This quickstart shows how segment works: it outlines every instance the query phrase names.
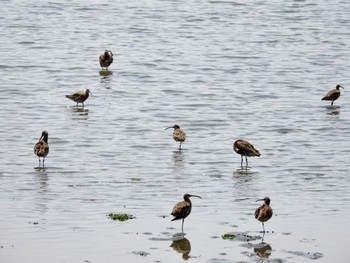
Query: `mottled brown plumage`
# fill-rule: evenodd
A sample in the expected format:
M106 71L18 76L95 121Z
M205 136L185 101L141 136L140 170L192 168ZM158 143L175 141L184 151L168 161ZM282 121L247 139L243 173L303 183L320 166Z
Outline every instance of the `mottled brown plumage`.
M182 141L183 143L186 139L186 135L185 132L181 129L179 125L175 124L174 126L168 127L166 129L172 128L174 129L173 134L173 138L176 142L180 142L179 146L179 150L181 150Z
M41 157L43 158L42 165L43 167L44 165L45 157L47 156L49 152L48 137L48 132L44 130L45 131L42 131L41 137L40 137L38 142L36 143L34 147L34 151L35 155L39 157L39 168L41 164Z
M192 204L190 198L191 197L196 197L201 198L200 196L194 195L186 194L183 196L184 200L184 201L177 203L174 207L171 214L171 215L175 217L172 220L172 221L180 219L182 219L182 231L183 233L183 228L184 220L191 212Z
M74 93L70 95L66 95L65 97L72 100L77 103L76 105L77 107L79 103L82 103L82 107L84 107L84 103L91 93L89 89L85 89Z
M333 101L331 102L331 106L333 105L334 101L338 99L340 96L341 95L340 88L341 88L345 89L340 85L338 84L335 89L330 90L322 99L322 100Z
M101 68L104 69L104 67L107 71L108 69L108 68L113 62L113 55L112 51L108 50L105 50L104 53L99 56L99 60Z
M233 145L233 149L236 153L241 155L241 167L243 167L243 156L245 156L246 162L246 169L248 166L248 162L247 157L259 156L261 155L257 149L255 149L253 145L247 141L245 140L236 140Z
M263 231L265 234L264 222L268 221L272 216L273 215L273 211L271 207L270 206L270 198L268 197L263 198L265 199L260 199L256 201L264 201L264 202L255 212L255 218L261 222L262 222L263 227Z

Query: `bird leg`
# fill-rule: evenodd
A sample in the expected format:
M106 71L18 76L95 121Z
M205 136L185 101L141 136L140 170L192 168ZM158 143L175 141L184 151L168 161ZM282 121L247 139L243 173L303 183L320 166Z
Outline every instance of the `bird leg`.
M246 162L246 168L248 168L248 161L247 156L245 156Z
M180 142L179 146L179 150L181 150L181 146L182 142Z
M41 165L41 161L39 156L39 168Z
M42 166L44 167L45 156L44 158L43 156Z
M332 101L331 106L333 106L334 101Z
M183 234L183 229L184 221L184 217L182 220L182 226L181 230L182 228L182 232Z
M243 168L243 155L241 155L241 168Z
M265 233L264 222L262 222L263 229L263 233Z

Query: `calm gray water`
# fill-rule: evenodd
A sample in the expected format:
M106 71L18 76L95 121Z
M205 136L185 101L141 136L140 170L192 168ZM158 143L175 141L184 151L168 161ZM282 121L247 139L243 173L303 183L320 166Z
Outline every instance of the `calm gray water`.
M0 118L2 125L0 132L0 262L180 262L184 261L218 263L249 262L349 262L347 250L350 224L349 189L350 126L349 83L350 32L349 1L211 1L207 0L181 1L170 0L142 1L38 1L2 0L0 22ZM185 220L186 241L175 243L182 226L180 221L171 222L170 211L186 192L199 195L204 199L193 198L192 214ZM239 138L248 139L263 155L259 158L249 158L249 171L240 171L240 156L232 152L232 143ZM274 215L265 225L267 230L262 245L262 225L252 216L260 203L254 200L270 196ZM38 159L33 153L33 148L44 128L49 132L50 152L45 162L45 169L37 169ZM63 96L88 87L94 94L86 101L84 111ZM115 61L109 69L111 74L100 74L98 56L106 49L113 50ZM176 123L186 131L187 138L180 153L172 137L172 131L163 129ZM320 99L339 82L345 88L334 107ZM259 237L254 241L222 240L221 234L236 232ZM133 214L136 219L121 223L107 218L109 212ZM267 245L268 253L260 253L258 247Z

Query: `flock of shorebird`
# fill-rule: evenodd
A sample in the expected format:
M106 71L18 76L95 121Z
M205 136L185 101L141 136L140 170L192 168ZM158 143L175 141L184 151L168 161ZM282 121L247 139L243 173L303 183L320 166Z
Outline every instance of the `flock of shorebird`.
M240 139L233 142L233 149L237 154L241 155L241 168L243 168L243 157L245 157L246 163L245 169L248 169L248 161L247 157L252 157L256 156L260 157L260 153L250 142ZM184 219L191 213L192 205L190 197L195 197L202 198L197 195L186 194L183 196L184 200L175 205L171 214L174 218L171 221L182 219L182 233L183 231ZM38 142L34 146L34 154L39 157L39 167L44 165L45 157L49 154L48 132L43 130ZM273 211L270 205L270 198L268 197L256 201L265 201L255 212L255 218L261 222L263 227L263 234L265 231L264 222L268 221L273 216ZM85 89L66 96L66 98L70 99L77 103L77 108L80 102L84 108L84 103L91 93L89 89ZM182 144L186 139L186 133L176 124L173 126L167 127L165 130L173 127L173 139L177 142L179 142L179 150L181 151ZM104 53L99 56L99 60L102 70L108 70L108 68L113 62L113 53L109 50L105 50ZM340 88L344 88L338 84L335 89L330 90L322 99L323 100L331 101L331 106L333 106L334 101L338 99L341 95ZM43 159L41 163L41 158Z

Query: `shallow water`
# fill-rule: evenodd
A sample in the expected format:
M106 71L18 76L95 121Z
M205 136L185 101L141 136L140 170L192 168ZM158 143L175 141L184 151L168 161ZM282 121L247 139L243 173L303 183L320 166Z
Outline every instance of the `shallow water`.
M307 1L253 1L249 3L234 1L116 1L73 1L46 2L45 1L1 1L0 72L0 118L2 125L0 132L0 205L2 212L0 220L0 262L126 262L211 262L348 262L347 248L350 210L349 203L350 109L347 102L349 77L347 59L350 55L349 25L348 12L350 5L347 1L319 1L315 3ZM181 221L171 222L170 211L186 192L199 195L204 199L193 198L192 214L185 220L185 239L180 235ZM239 138L248 139L263 155L259 158L250 158L248 171L240 170L240 156L232 152L232 142ZM260 204L254 200L270 196L274 215L265 225L268 232L263 237L261 223L254 219L254 211ZM38 160L32 150L43 129L48 130L50 150L43 169L38 169ZM93 92L82 110L63 96L87 87ZM114 51L115 61L107 75L99 69L98 56L105 48ZM187 138L180 153L167 127L176 123L186 131ZM321 99L326 92L340 82L345 88L333 107ZM109 212L133 214L137 218L126 222L111 221L107 216ZM221 234L236 233L258 238L254 240L222 240Z

